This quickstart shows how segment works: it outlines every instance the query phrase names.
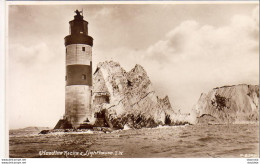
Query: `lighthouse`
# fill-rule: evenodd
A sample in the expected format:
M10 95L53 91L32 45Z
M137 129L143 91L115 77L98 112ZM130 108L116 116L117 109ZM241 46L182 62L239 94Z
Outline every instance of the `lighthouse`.
M64 38L65 42L66 52L66 74L65 78L66 82L65 89L65 112L64 119L74 128L79 128L81 124L89 120L92 114L91 111L92 82L92 54L93 38L88 35L88 22L83 19L83 13L77 10L76 9L74 19L69 22L70 32L71 33Z

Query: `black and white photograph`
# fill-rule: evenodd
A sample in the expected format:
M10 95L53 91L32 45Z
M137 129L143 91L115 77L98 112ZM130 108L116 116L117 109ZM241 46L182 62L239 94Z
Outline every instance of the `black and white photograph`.
M8 144L6 148L9 158L259 158L259 1L203 3L190 1L185 3L161 2L140 3L134 2L128 3L116 2L48 4L19 4L11 3L6 7L7 27L5 66L6 79L5 106Z

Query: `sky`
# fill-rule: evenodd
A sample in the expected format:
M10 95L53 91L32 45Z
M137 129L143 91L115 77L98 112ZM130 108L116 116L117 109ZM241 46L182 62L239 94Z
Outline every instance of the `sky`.
M84 19L89 22L89 35L94 38L93 53L93 71L98 62L109 60L118 61L127 72L137 64L143 65L159 97L169 96L172 107L187 114L198 100L202 92L206 93L213 88L228 85L234 85L243 83L255 85L259 83L259 9L258 4L185 4L99 4L79 5L10 5L8 20L8 50L6 66L6 107L9 119L9 129L33 126L54 127L65 111L65 54L64 37L69 34L69 21L73 19L75 9L84 10Z

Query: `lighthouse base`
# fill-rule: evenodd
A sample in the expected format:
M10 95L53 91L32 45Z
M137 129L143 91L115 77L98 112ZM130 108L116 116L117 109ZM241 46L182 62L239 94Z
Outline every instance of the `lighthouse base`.
M65 119L60 119L54 128L55 129L72 129L72 125Z
M92 114L91 109L91 87L86 85L73 85L69 86L66 86L66 97L65 102L66 100L65 107L65 119L71 124L73 128L79 128L80 126L80 124L82 124L91 118Z

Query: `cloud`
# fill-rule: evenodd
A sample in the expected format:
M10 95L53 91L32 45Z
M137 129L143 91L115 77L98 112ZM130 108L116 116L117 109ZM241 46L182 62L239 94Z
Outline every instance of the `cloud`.
M9 47L9 57L11 62L15 62L18 64L23 65L29 67L34 66L38 64L42 64L43 65L53 61L53 60L55 57L55 55L53 51L44 43L40 43L32 46L25 46L21 44L14 44Z
M169 60L173 62L178 62L182 59L189 58L198 58L202 60L201 58L208 56L222 57L233 56L233 55L238 56L244 53L254 49L258 46L258 38L257 38L259 31L258 23L253 17L249 17L241 15L236 15L230 20L230 24L220 27L216 27L209 25L202 25L195 21L191 20L182 22L179 26L170 31L166 36L164 40L161 40L156 43L148 48L147 53L147 59L159 59L158 62L162 62L163 59L165 62L169 62Z

